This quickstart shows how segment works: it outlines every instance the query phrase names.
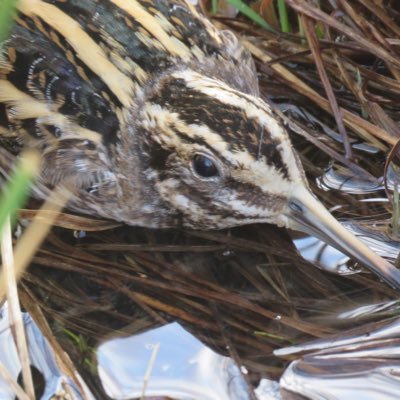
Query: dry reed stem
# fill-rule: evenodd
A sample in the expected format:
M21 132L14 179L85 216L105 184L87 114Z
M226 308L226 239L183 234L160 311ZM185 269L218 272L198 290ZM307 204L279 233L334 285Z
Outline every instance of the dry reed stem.
M88 400L89 399L85 391L75 373L76 369L67 353L62 348L58 341L55 337L43 313L42 309L39 305L38 299L34 297L24 283L22 283L20 294L22 304L35 322L44 338L46 339L53 352L57 366L63 374L71 378L77 387L84 400Z
M286 0L286 3L298 12L318 21L323 22L354 41L372 54L376 55L388 64L400 68L400 61L389 53L381 44L377 44L360 34L355 30L338 21L337 19L325 13L320 9L307 1L301 0Z
M344 122L362 137L378 148L382 149L382 144L377 142L375 138L382 140L391 145L396 144L397 140L396 138L391 136L384 130L372 124L361 117L347 110L340 107ZM274 64L270 66L284 79L290 83L296 90L304 95L324 110L330 113L331 110L329 101L323 97L286 68L283 66L278 64ZM246 39L242 39L243 43L252 54L261 61L267 63L272 61L272 57L267 54L248 40Z
M0 375L5 382L10 386L18 398L18 400L31 400L30 398L24 391L21 387L13 378L10 373L4 365L0 362Z
M17 346L19 359L21 364L24 387L29 398L33 399L35 398L33 381L30 366L29 355L23 320L19 301L14 264L11 227L10 219L8 216L1 235L1 240L2 272L5 277L7 288L7 298L10 312L9 313L10 326L13 328L12 332Z
M14 255L15 275L18 282L18 280L29 264L36 251L46 237L59 213L68 200L69 194L63 187L59 187L52 192L49 197L34 218L32 222L18 241L15 247ZM4 283L2 277L0 279L0 299L4 294ZM42 210L54 212L47 214L47 218L43 218L41 214Z
M57 188L53 191L41 209L51 210L55 213L44 223L39 211L37 215L15 246L15 251L13 257L12 241L10 221L8 220L2 234L1 242L2 258L4 268L0 276L0 299L4 297L6 293L10 304L12 321L15 327L16 339L17 346L22 368L23 377L29 399L34 399L34 390L25 335L21 315L16 283L25 271L37 249L45 238L59 212L65 204L68 197L64 189Z
M80 216L65 212L56 212L57 216L54 216L54 212L49 210L41 210L40 218L47 219L56 217L52 226L60 227L72 230L80 230L90 232L96 232L113 229L122 225L120 222L110 220L98 219ZM19 209L19 215L21 219L25 219L32 220L37 214L39 210L31 209Z
M143 385L141 397L141 400L145 400L145 392L146 392L151 373L155 363L158 352L160 347L160 343L156 343L156 344L152 346L152 353L148 363L148 367L147 367L143 381Z
M315 31L313 20L301 14L301 19L309 46L321 81L324 87L326 95L329 101L332 113L334 116L338 130L342 137L344 145L346 158L351 159L352 157L352 150L346 129L343 122L342 114L340 111L339 106L326 70L324 64L322 56L320 44Z

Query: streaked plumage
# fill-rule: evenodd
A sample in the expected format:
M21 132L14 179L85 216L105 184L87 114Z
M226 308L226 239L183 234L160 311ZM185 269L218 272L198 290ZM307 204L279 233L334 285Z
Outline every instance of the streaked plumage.
M257 78L251 58L231 32L218 31L184 1L121 0L19 0L16 24L2 54L0 64L0 128L3 159L26 146L38 148L43 156L42 173L36 189L37 195L44 195L46 188L65 181L75 189L69 208L131 224L157 228L182 226L198 229L222 228L257 222L269 222L298 228L304 205L323 208L309 193L302 168L279 119L269 105L258 98ZM392 267L357 243L349 245L340 241L339 246L356 255L392 283L398 285L397 278L387 278L380 268L388 268L393 273ZM349 237L335 225L335 234ZM383 267L373 267L383 261ZM327 237L327 231L319 229Z
M230 32L220 32L183 1L55 1L25 0L20 2L17 23L4 50L0 86L0 102L3 109L1 124L18 137L18 142L40 148L44 158L42 184L53 185L64 179L72 180L76 190L76 206L80 210L134 224L157 227L168 227L183 224L195 228L217 228L264 220L270 213L261 215L256 199L266 195L253 185L253 166L264 183L290 179L287 166L294 162L289 142L267 105L255 97L258 93L257 79L251 58ZM196 176L191 169L191 159L197 152L206 155L217 161L222 176L218 179L204 180ZM282 202L281 182L274 194L269 188L268 201L275 214Z

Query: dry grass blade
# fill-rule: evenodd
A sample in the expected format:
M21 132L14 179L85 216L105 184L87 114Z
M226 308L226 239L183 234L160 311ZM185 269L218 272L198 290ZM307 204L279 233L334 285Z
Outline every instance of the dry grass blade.
M398 153L400 148L400 138L396 145L392 148L387 157L386 160L384 168L384 182L386 195L389 200L392 204L393 206L394 199L394 195L399 193L393 193L393 195L390 189L389 190L388 179L388 175L389 167L392 162L394 162L395 158L398 157ZM395 182L396 185L399 182Z
M345 123L356 132L360 136L378 148L383 149L382 145L374 138L377 138L393 145L398 141L384 130L372 124L359 116L344 109L340 108ZM329 101L327 100L300 79L293 73L283 66L274 64L271 67L286 81L297 91L311 100L318 106L328 112L331 110ZM263 51L248 40L244 38L243 42L252 54L263 62L268 64L273 58Z
M157 344L152 345L152 351L145 374L143 381L143 385L141 397L141 400L145 400L145 395L149 381L158 353L160 347L160 343L155 343Z
M18 295L14 262L12 242L12 237L10 219L8 218L3 229L1 237L2 273L5 277L7 288L7 298L10 311L9 315L11 325L14 329L15 339L22 369L22 375L25 389L29 398L34 400L34 388L30 366L29 356L25 331Z
M346 158L351 159L352 157L352 152L348 137L337 101L325 69L321 55L321 51L315 31L314 23L309 17L302 16L302 20L307 39L313 55L318 71L320 77L325 89L325 91L329 100L331 108L335 118L338 129L342 137L344 145Z
M44 223L39 211L35 219L22 236L15 247L15 255L13 254L11 230L10 220L8 219L1 237L1 245L3 265L4 268L0 277L0 299L6 292L10 307L11 321L15 328L16 341L21 363L24 383L27 393L28 398L33 399L35 398L27 345L18 296L17 287L17 282L27 267L35 252L46 236L51 226L53 220L57 218L57 211L60 211L68 199L65 189L60 190L55 190L43 206L44 209L48 208L53 211L52 218L48 218Z
M172 287L168 284L150 281L141 281L148 286L176 294L192 297L203 298L207 296L208 299L227 305L236 306L246 311L257 313L267 319L272 320L278 318L281 324L316 337L324 336L329 330L319 327L314 324L282 314L277 314L266 308L260 306L255 302L250 301L237 294L224 289L206 280L193 276L194 282L188 282L186 279L180 283L175 280L175 285ZM103 285L109 286L109 283L92 278ZM160 302L165 312L168 307L168 305ZM150 298L153 306L157 300ZM129 277L131 281L136 281L138 278ZM115 283L112 288L117 289L119 285ZM182 274L182 278L186 278L186 274ZM198 286L202 282L204 287ZM107 281L111 281L110 277Z
M287 126L291 128L295 132L307 139L309 142L314 144L315 146L323 151L333 159L336 160L346 166L352 171L356 174L374 180L374 177L366 171L327 145L323 142L315 138L305 129L297 122L291 120L287 117L284 114L280 113L282 120L286 122Z
M346 0L339 0L340 6L343 10L352 20L357 27L358 27L362 34L367 35L372 42L378 42L380 46L381 46L390 52L390 44L386 40L377 26L373 24L365 18L362 14L357 12L353 6Z
M56 226L73 230L81 230L89 232L94 231L101 231L115 228L121 226L121 223L113 221L90 218L62 212L58 212L42 209L38 217L40 220L47 221L50 219L53 221L53 226ZM19 213L20 218L31 220L37 216L39 210L21 209Z
M30 315L37 325L41 333L50 345L55 357L57 366L59 367L61 372L73 380L82 395L84 400L88 400L88 397L79 380L76 374L76 369L68 355L67 355L54 335L44 315L39 301L27 287L24 283L21 284L20 295L21 301L24 307Z
M340 0L340 4L342 8L345 12L354 22L359 28L363 36L369 37L371 42L378 42L378 44L389 52L391 51L391 46L383 35L375 25L366 20L366 18L361 14L355 11L355 9L345 0ZM399 80L400 76L400 71L397 69L392 67L391 63L387 63L388 68L396 79Z
M304 0L286 0L287 4L300 13L304 14L327 25L344 34L362 46L366 51L379 57L386 62L400 69L400 61L394 57L384 48L360 35L359 33L343 24L313 5Z
M394 35L400 36L400 27L396 24L394 19L390 18L390 15L387 14L381 4L378 2L371 0L357 0L358 2L368 9L376 16L391 30Z
M59 187L52 192L42 207L41 210L51 211L47 214L47 218L42 218L40 210L22 236L18 241L15 247L15 264L16 278L18 279L29 264L36 251L46 237L46 236L54 222L57 218L58 214L67 202L70 194L64 187ZM0 287L0 295L1 293L1 285Z
M33 399L29 397L24 391L21 387L13 378L5 366L0 362L0 375L5 382L10 386L16 395L18 399L19 400L30 400Z
M92 244L86 245L83 247L90 250L94 250L102 252L173 252L171 253L180 252L192 252L196 253L213 252L220 250L223 250L227 247L223 245L168 245L132 244L124 244L115 243L111 244Z

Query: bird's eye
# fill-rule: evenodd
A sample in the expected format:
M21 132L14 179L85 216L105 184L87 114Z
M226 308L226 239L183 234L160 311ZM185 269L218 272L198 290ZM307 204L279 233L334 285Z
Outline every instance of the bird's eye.
M214 161L208 157L204 155L198 154L196 154L193 159L193 168L196 174L203 178L210 178L214 177L219 176L219 172L217 167Z

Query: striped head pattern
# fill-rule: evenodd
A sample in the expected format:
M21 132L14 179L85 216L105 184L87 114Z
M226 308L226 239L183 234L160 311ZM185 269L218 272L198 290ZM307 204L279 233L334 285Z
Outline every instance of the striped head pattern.
M260 99L233 89L224 83L189 70L181 70L161 78L147 95L139 119L141 123L139 136L144 138L143 153L148 155L147 175L159 194L160 203L174 214L173 219L191 228L219 228L259 222L269 222L281 225L287 225L285 214L289 197L295 185L306 185L303 171L284 129L270 107Z
M0 47L0 176L7 175L15 157L23 147L35 147L42 156L42 174L35 187L36 196L45 197L49 188L66 183L73 194L69 207L84 213L111 218L128 224L159 228L182 226L198 229L215 229L260 222L267 222L286 226L312 234L355 257L394 287L400 288L400 272L361 243L336 221L308 189L303 170L279 119L272 109L258 97L257 77L252 59L232 34L218 31L184 0L18 0L18 13L10 38Z
M0 55L0 149L8 148L14 155L23 146L35 147L41 152L43 163L42 175L36 189L38 195L44 197L47 189L65 180L73 187L74 197L69 206L79 211L123 221L129 224L156 227L184 226L199 229L220 228L258 222L269 222L286 225L285 209L293 187L305 181L302 170L283 127L270 107L257 97L258 91L257 80L252 60L233 36L216 30L184 1L104 0L19 0L18 6L19 13L13 30Z

